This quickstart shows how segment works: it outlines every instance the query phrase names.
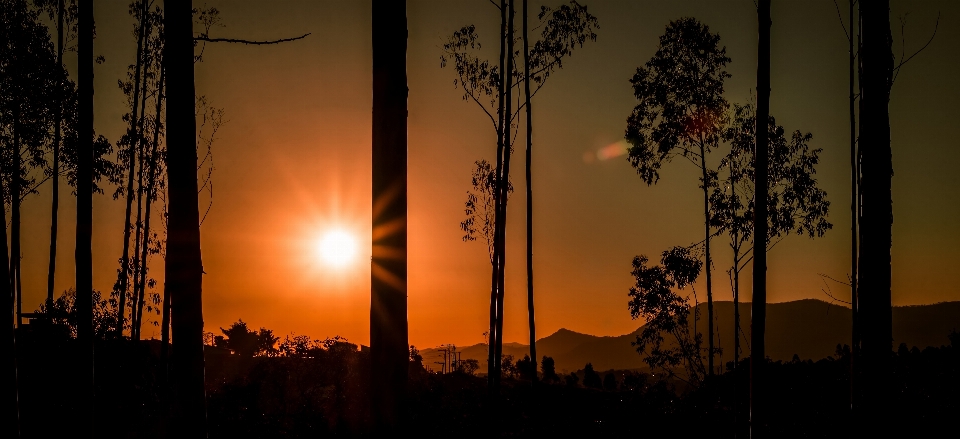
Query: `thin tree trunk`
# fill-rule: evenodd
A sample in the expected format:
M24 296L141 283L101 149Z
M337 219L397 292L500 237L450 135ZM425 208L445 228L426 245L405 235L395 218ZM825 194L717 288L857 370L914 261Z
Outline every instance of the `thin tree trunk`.
M750 392L751 438L763 438L767 436L767 427L764 366L765 357L766 286L767 259L766 254L766 241L768 233L767 212L768 184L768 128L770 91L770 56L771 4L770 0L758 0L758 8L759 42L757 76L757 90L758 94L756 122L755 173L755 203L753 261L753 289L751 327Z
M76 293L75 305L77 317L77 345L79 350L76 379L78 394L76 421L78 435L94 437L95 418L93 408L95 404L94 385L94 344L92 302L93 283L92 250L92 168L94 145L94 23L93 0L79 1L78 16L78 152L76 177L77 187L77 217L75 255Z
M498 326L499 317L497 305L499 301L499 276L501 269L500 232L502 225L500 214L501 185L508 185L503 181L502 170L503 156L505 147L504 136L504 128L507 117L505 110L506 91L508 82L504 74L507 54L505 37L507 23L506 0L501 0L500 5L501 16L500 43L500 69L501 77L498 100L497 152L495 172L494 199L495 208L494 221L494 245L493 266L491 281L490 323L488 353L488 391L491 396L495 396L498 392L500 363L496 348L499 339Z
M537 363L534 294L533 259L533 217L532 190L532 114L530 84L530 72L528 26L528 0L523 0L522 8L524 59L524 70L525 74L524 87L526 110L526 154L525 161L526 167L525 171L527 192L526 197L526 204L527 216L526 220L527 256L526 266L527 272L527 288L530 352L533 370L532 381L537 383Z
M0 221L4 226L4 235L0 240L0 296L2 296L4 310L9 319L3 326L5 351L9 353L5 357L5 375L8 389L4 392L8 409L4 411L8 414L4 417L4 431L7 437L19 437L20 430L19 421L19 407L18 386L16 332L14 325L14 318L15 314L13 296L13 291L9 269L10 263L8 258L6 216L5 203L0 202ZM0 194L4 194L4 182L0 177Z
M139 278L135 280L135 290L139 289L140 315L142 319L142 305L146 283L146 278L148 263L152 210L152 200L156 185L156 164L160 159L157 155L160 127L160 116L162 111L164 78L164 71L161 70L156 92L156 104L153 140L150 154L148 158L149 166L147 181L145 211L145 220L143 230L143 241L139 261Z
M145 16L143 12L147 0L141 0L140 24L138 31L138 40L137 44L132 111L129 132L132 137L129 147L128 169L126 193L126 202L121 263L120 270L118 274L119 298L118 315L116 333L116 338L121 338L125 319L125 304L128 286L129 253L131 228L131 219L134 185L133 181L136 161L136 153L140 135L137 130L138 114L138 106L140 99L140 80L143 56L143 46L145 22ZM131 310L131 339L135 334L135 314Z
M54 289L56 266L58 226L60 168L59 163L63 103L64 97L63 90L64 82L62 78L57 89L58 96L56 101L54 138L53 142L51 227L49 253L46 308L52 310L54 298ZM63 65L63 55L64 49L63 44L64 0L58 0L57 29L57 67L59 75Z
M10 239L11 245L11 259L12 285L13 291L16 298L16 324L18 328L22 326L22 295L20 277L20 263L21 257L20 242L20 209L22 188L20 178L20 172L22 164L20 141L18 123L14 120L13 129L13 162L10 185L11 189L11 235Z
M849 0L849 31L848 35L849 51L849 100L850 134L851 186L851 296L852 322L850 368L850 406L853 411L857 403L857 364L859 353L858 315L857 293L858 237L858 187L859 175L857 155L856 120L855 104L856 98L854 93L855 81L855 63L856 55L854 49L854 0Z
M860 57L862 94L860 101L860 149L861 164L860 173L861 207L858 273L861 277L858 282L859 318L861 341L861 367L863 412L870 426L886 422L887 406L891 396L889 390L892 344L891 265L892 227L893 218L891 185L893 172L889 113L888 109L893 68L892 41L889 16L889 0L860 3L862 42Z
M409 355L407 313L407 90L406 63L407 39L406 1L374 1L372 12L373 80L372 173L372 203L373 207L371 275L371 360L372 406L374 418L374 429L377 434L392 433L405 426L404 406L408 372ZM400 224L399 228L385 233L385 225Z
M130 276L133 281L133 292L137 306L130 311L135 313L136 333L131 332L132 339L139 341L141 337L142 325L142 316L144 304L144 294L137 281L143 262L140 257L143 233L143 201L145 160L144 153L145 146L143 141L145 116L148 89L147 72L143 71L143 89L140 102L140 117L137 130L138 148L138 158L137 205L135 245L133 256L133 271ZM150 32L149 22L146 18L146 10L143 19L145 23L140 31L148 36ZM145 51L142 56L145 63L148 59Z
M498 365L498 373L495 377L498 389L502 376L502 366L500 362L502 356L504 313L505 281L505 250L507 215L507 205L509 189L509 180L512 151L511 136L512 96L511 86L512 82L512 73L515 69L513 56L514 50L514 24L515 10L513 0L508 1L507 42L506 69L504 73L505 100L504 121L504 129L503 174L501 179L500 210L497 217L501 225L500 230L500 269L498 274L497 329L498 337L496 349L496 357Z
M740 394L739 390L741 381L737 372L739 366L740 336L739 285L739 248L735 249L734 266L734 283L733 294L734 316L734 360L733 377L734 387L733 391L734 423L734 435L736 438L740 428L740 419L739 412L741 405Z
M714 355L715 351L714 342L715 338L714 331L715 322L714 315L712 289L712 263L710 251L711 236L710 229L710 220L707 166L705 162L706 150L705 145L701 142L700 146L702 178L703 178L703 205L705 233L705 255L708 320L708 376L714 376Z
M156 166L161 158L157 156L160 128L160 120L164 98L165 71L161 63L160 75L157 92L154 129L152 151L150 157L149 194L146 207L147 215L145 230L148 245L143 250L143 260L146 261L146 253L149 246L149 240L152 198L156 187L156 181L158 177L156 171ZM166 386L166 374L169 337L169 304L169 296L165 290L161 312L161 360L163 367L163 385ZM139 283L145 288L146 268L141 273Z
M197 167L192 2L188 0L165 0L165 49L164 59L167 79L167 128L168 220L167 256L165 262L165 290L177 296L170 299L177 308L171 310L172 338L178 342L172 353L171 371L174 395L171 434L176 437L207 437L204 380L202 273L197 184Z

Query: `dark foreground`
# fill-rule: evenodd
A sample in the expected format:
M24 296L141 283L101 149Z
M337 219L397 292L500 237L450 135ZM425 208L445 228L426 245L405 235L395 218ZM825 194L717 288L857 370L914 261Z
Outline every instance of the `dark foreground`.
M490 404L485 379L462 373L436 375L411 361L408 410L409 422L402 432L420 437L530 436L535 437L606 436L733 437L739 425L739 437L747 437L747 363L691 391L649 375L630 371L600 372L599 388L584 387L583 370L576 385L563 378L534 388L526 381L506 378L497 404ZM367 420L369 355L348 343L334 343L310 351L245 358L222 348L208 347L206 361L209 438L267 437L364 436ZM148 438L163 437L164 377L159 342L101 341L96 351L96 428L98 437ZM840 358L768 363L773 437L851 437L848 409L848 357L841 352ZM920 350L902 347L893 355L895 399L889 426L882 426L887 433L901 432L917 437L953 430L960 407L960 337L953 333L950 346ZM74 418L73 375L74 342L66 337L22 331L18 341L19 387L23 438L73 436L80 420Z

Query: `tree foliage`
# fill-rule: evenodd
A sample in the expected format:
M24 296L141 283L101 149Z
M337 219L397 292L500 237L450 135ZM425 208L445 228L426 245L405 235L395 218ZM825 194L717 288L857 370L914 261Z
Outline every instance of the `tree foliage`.
M798 130L788 135L782 126L778 125L774 117L770 116L768 126L769 139L768 188L767 206L768 212L768 234L765 245L769 248L791 233L811 238L823 236L833 225L827 220L830 205L825 191L819 187L816 177L816 168L822 148L811 148L809 144L813 137L811 133L803 133ZM711 204L714 210L711 216L713 226L738 238L737 248L743 243L753 243L755 156L755 107L748 105L734 105L731 123L724 131L724 139L730 143L730 153L722 159L718 171L727 171L727 178L723 185L715 187L711 195Z
M663 253L660 265L648 266L649 260L645 255L635 256L632 264L635 283L628 293L631 299L628 305L632 318L646 320L642 332L632 344L641 355L645 355L644 360L651 368L663 370L670 375L695 385L701 382L706 371L702 359L702 334L696 333L695 328L698 310L694 310L694 322L690 321L691 308L689 297L679 293L688 286L693 290L693 283L699 275L704 263L686 247L675 247ZM677 373L681 366L685 372Z
M249 329L246 323L241 320L234 323L227 329L221 328L222 336L218 336L214 338L214 342L215 346L225 348L242 357L265 356L275 356L280 352L275 346L280 339L274 336L272 330L262 328L258 331Z
M38 317L34 320L40 324L50 324L61 327L66 328L71 338L76 338L77 330L76 289L70 288L64 292L50 304L43 302L35 312ZM112 334L111 330L116 326L116 308L117 304L115 298L103 298L98 290L94 290L92 294L93 312L93 331L96 338L102 340L111 338Z
M730 60L724 47L719 47L719 35L711 33L709 27L692 18L683 18L669 23L655 55L644 66L639 67L630 81L638 103L627 120L625 137L630 146L627 158L648 185L655 184L659 179L659 171L662 165L678 156L688 159L699 167L703 153L709 153L721 140L728 105L724 96L724 80L732 76L724 69Z

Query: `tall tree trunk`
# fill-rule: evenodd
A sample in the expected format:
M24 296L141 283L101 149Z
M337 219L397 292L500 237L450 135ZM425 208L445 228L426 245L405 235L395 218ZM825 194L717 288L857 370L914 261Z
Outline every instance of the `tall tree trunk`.
M505 108L507 81L503 74L506 62L506 28L507 24L506 0L500 0L501 17L500 42L500 67L501 79L498 92L498 104L497 147L495 173L494 196L495 211L494 218L494 240L493 269L491 275L490 323L488 353L488 390L491 396L495 396L498 392L500 363L496 348L499 339L498 326L499 316L498 312L500 271L502 270L500 244L499 240L502 223L499 210L501 192L500 188L503 183L502 172L503 156L505 147L504 140L504 129L507 118Z
M526 231L527 259L526 263L527 275L528 316L529 324L530 353L533 371L532 378L533 382L537 383L537 363L534 294L533 259L533 228L532 177L531 167L532 153L532 115L530 81L529 43L528 34L528 0L523 0L522 8L524 59L524 89L526 109L526 144L525 171L527 192L526 197Z
M160 128L160 117L163 109L165 77L165 70L161 68L156 94L156 102L155 119L152 148L150 156L150 166L148 182L148 194L146 204L146 220L144 229L145 243L142 249L141 257L143 265L138 282L141 288L145 289L146 283L147 263L152 212L152 200L156 187L157 174L156 165L161 158L157 156ZM169 337L169 295L164 291L161 313L161 361L163 369L163 384L166 384L166 371Z
M8 258L6 218L5 203L0 202L0 221L4 226L4 236L0 238L0 296L2 296L4 311L8 316L9 320L3 326L5 351L7 352L4 370L7 389L4 393L8 409L4 410L7 414L4 418L4 432L7 437L19 437L20 430L19 425L19 405L18 390L16 334L14 324L15 313L11 278L9 270L10 262ZM0 194L4 194L4 182L0 177Z
M176 437L207 437L204 385L203 325L202 298L202 263L200 241L198 201L194 69L192 1L188 0L165 0L165 35L164 58L167 80L167 130L168 218L167 256L165 260L165 287L167 292L174 295L172 303L176 308L171 310L172 339L177 343L172 353L171 372L174 392L173 403L172 435Z
M160 380L160 402L163 409L160 416L160 425L161 437L167 437L171 412L169 403L171 395L169 374L170 328L171 294L165 282L161 307L161 334L160 365L161 369ZM165 99L165 79L166 69L162 66L166 63L161 62L159 83L157 91L157 100L153 141L153 151L151 155L151 177L150 184L151 194L156 188L156 182L159 177L156 172L156 166L162 158L156 154L159 142L160 124L161 114L163 110L162 105ZM151 198L148 198L147 209L148 213L147 236L149 236L150 202ZM140 283L145 285L146 270L141 273Z
M854 8L855 0L849 0L849 30L848 34L849 52L849 101L850 135L851 185L851 299L852 320L851 335L850 376L850 406L853 411L857 404L857 365L859 354L857 279L858 259L858 218L859 202L858 191L859 175L857 155L856 110L855 106L856 98L854 91L855 85L855 67L856 54L854 46L854 25L855 21Z
M134 271L130 274L133 282L133 292L136 298L136 335L134 339L139 341L141 339L144 302L144 290L138 281L139 275L144 269L144 260L140 258L141 250L146 243L144 239L143 221L143 204L144 186L147 158L145 158L145 146L144 142L145 130L146 105L148 98L148 84L147 80L148 72L144 71L143 76L143 90L141 94L140 111L140 117L138 129L138 156L137 209L136 225L137 229L133 265ZM145 24L141 31L149 36L151 32L150 22L147 18L148 11L145 7L144 12ZM145 68L149 70L149 54L144 50L143 57Z
M13 126L13 163L10 182L11 204L11 256L12 289L16 298L16 324L18 328L22 325L22 295L20 277L20 263L21 257L20 242L20 209L22 190L20 172L22 164L20 141L20 132L18 124L15 120Z
M714 342L715 338L714 331L715 324L713 303L712 286L712 263L710 249L711 237L710 228L709 193L707 166L705 161L706 151L705 144L701 141L700 145L701 161L700 167L702 171L703 187L703 202L705 237L705 255L706 277L707 302L708 314L708 376L714 375L714 357L715 349Z
M48 310L52 310L54 298L54 288L56 267L58 224L60 168L59 162L61 135L63 101L65 96L63 92L65 81L61 78L57 88L58 95L56 100L55 119L55 127L53 144L52 175L51 229L50 238L46 306ZM63 0L59 0L57 16L57 62L58 76L63 67L63 41L64 37L63 30L65 5Z
M371 326L371 360L372 406L375 430L379 434L393 432L404 424L404 405L409 363L407 312L407 101L406 52L407 46L406 1L373 1L372 18L373 72L372 191Z
M160 127L160 115L162 111L164 81L165 81L164 71L161 70L156 92L156 104L153 140L150 154L144 162L150 164L147 176L147 187L145 193L146 200L144 212L145 216L138 268L139 272L134 285L135 291L139 291L139 315L138 320L142 319L143 300L146 286L147 262L148 262L152 211L152 200L156 185L156 164L160 159L157 155Z
M133 99L131 108L132 114L128 133L131 138L129 148L128 169L126 193L126 203L121 262L121 266L118 275L119 302L116 334L117 338L121 338L125 319L125 304L128 287L128 279L132 204L134 196L134 174L137 156L136 152L140 136L137 128L141 81L140 83L143 55L143 45L144 37L146 0L141 0L138 33L134 82ZM135 334L135 315L131 311L131 339Z
M511 133L512 109L512 74L515 69L513 54L514 50L514 26L515 10L513 0L508 0L507 5L508 20L507 25L507 44L506 67L504 75L505 100L503 138L504 147L503 156L503 174L500 180L500 187L499 210L497 218L500 224L499 241L500 253L499 251L500 269L498 274L497 327L496 359L498 364L498 374L494 377L498 389L502 375L500 361L502 357L505 287L505 251L507 216L507 204L509 193L509 180L512 151Z
M130 277L133 281L133 293L136 305L131 311L132 315L135 311L135 336L131 330L131 337L138 342L141 338L142 322L142 317L144 305L144 292L137 281L140 273L143 268L143 261L140 257L143 234L143 209L144 177L146 162L144 155L144 127L147 96L147 72L143 73L143 90L141 94L140 111L140 118L137 131L138 149L137 194L136 192L137 204L135 246L133 257L133 270ZM149 22L141 28L141 32L150 33ZM145 63L147 56L144 52L143 57Z
M757 76L757 103L755 161L755 203L753 261L753 289L751 327L750 389L751 405L751 437L762 438L767 436L767 427L764 366L765 358L766 282L767 261L766 254L766 241L768 234L767 209L768 187L768 130L770 91L770 56L771 4L770 0L759 0L758 7L759 42Z
M78 396L76 417L79 435L94 437L94 415L93 408L95 404L94 389L94 344L92 302L93 282L92 269L92 171L94 144L94 23L93 0L79 1L78 16L78 150L76 178L77 186L77 215L75 257L76 288L77 342L79 353L76 367Z
M861 364L863 400L863 413L872 425L884 421L889 400L890 360L892 348L891 257L893 215L891 185L893 172L889 113L888 109L893 67L892 42L889 15L889 0L860 2L862 42L860 53L862 93L860 103L860 173L861 207L858 273L861 277L858 282L859 320L861 331Z

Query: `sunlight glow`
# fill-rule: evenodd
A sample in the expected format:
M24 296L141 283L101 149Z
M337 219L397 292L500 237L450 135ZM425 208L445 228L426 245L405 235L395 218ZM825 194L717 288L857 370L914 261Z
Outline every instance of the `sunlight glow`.
M320 257L329 265L333 267L343 267L350 263L354 258L357 252L357 244L355 238L349 234L341 230L334 230L329 232L319 241L317 249Z

